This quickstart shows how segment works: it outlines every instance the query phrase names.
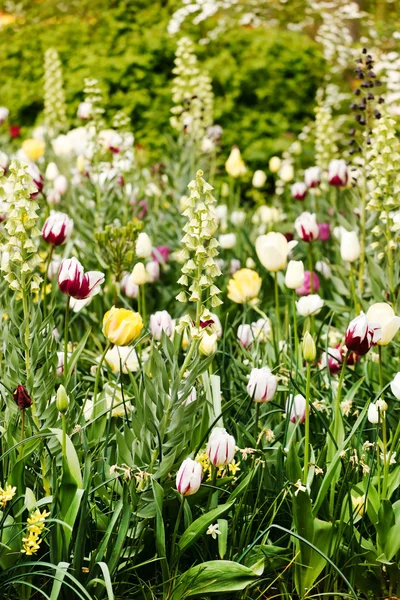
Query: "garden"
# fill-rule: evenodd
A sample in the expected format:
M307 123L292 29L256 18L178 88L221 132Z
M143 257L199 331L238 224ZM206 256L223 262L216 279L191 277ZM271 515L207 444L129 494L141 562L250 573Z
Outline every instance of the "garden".
M20 0L0 7L0 44L3 66L0 76L0 596L3 600L213 600L397 600L400 595L400 0L128 0Z

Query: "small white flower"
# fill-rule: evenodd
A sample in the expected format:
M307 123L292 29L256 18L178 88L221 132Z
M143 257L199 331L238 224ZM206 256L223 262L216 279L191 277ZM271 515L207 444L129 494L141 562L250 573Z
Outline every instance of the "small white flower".
M207 532L206 533L207 535L211 535L213 539L217 539L217 535L219 535L222 533L220 532L218 523L214 523L216 524L211 524L208 528Z

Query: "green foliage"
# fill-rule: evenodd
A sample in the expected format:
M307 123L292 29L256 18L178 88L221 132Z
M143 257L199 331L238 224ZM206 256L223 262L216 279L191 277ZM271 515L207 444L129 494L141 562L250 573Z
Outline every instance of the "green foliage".
M62 60L69 122L77 125L76 111L79 102L83 100L84 77L97 77L104 89L109 120L118 109L125 108L130 116L137 141L156 156L166 147L171 131L169 124L171 97L172 70L177 38L167 35L166 28L174 7L172 2L136 2L128 4L122 0L104 5L97 1L78 11L73 5L66 13L57 9L51 0L26 7L23 19L3 29L0 41L0 50L4 67L0 73L0 86L2 90L2 104L11 108L10 121L28 127L38 121L43 107L43 54L48 47L56 48ZM303 34L273 30L236 28L211 44L197 47L199 60L210 72L216 97L215 108L215 121L224 127L223 146L226 151L236 143L240 143L246 160L264 167L269 156L286 148L307 119L311 117L315 92L322 79L322 60L318 46Z

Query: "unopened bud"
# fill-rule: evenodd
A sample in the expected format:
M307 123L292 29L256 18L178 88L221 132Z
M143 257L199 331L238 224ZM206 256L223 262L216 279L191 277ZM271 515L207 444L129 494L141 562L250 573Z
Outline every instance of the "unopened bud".
M315 360L316 356L316 346L313 338L307 330L304 336L302 346L304 359L308 362L311 362Z
M69 399L66 391L64 386L60 385L57 390L56 397L56 406L58 411L63 414L68 410L69 403Z

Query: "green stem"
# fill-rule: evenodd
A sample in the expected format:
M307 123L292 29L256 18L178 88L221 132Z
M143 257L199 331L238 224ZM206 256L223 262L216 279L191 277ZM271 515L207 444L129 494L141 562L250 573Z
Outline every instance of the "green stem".
M181 380L189 364L195 350L199 344L199 340L191 340L190 346L185 358L185 359L179 374Z
M214 494L214 488L216 487L217 473L217 467L213 466L212 467L212 474L211 487L209 493L205 512L207 513L209 511L211 503L212 498Z
M297 318L296 297L296 293L294 289L293 291L292 297L293 305L293 323L294 337L295 355L295 359L296 365L298 364L299 360L299 339L298 335Z
M47 308L47 291L48 277L48 273L52 259L54 250L54 246L52 245L51 245L45 267L44 279L43 283L42 292L43 312L44 318L46 318L48 313Z
M64 385L66 389L68 384L67 377L68 350L68 327L69 323L70 303L70 296L67 296L66 311L65 311L64 334Z
M309 264L310 284L310 291L312 295L314 292L313 270L313 259L312 244L313 243L309 242L308 247L308 256Z
M391 244L392 244L392 239L390 225L390 219L389 212L387 209L386 214L386 227L387 249L388 271L389 286L390 296L393 303L395 300L394 277L393 268L393 252Z
M341 413L340 409L342 389L345 375L348 356L347 351L344 357L341 370L335 401L334 414L334 425L333 434L334 442L337 443L338 441L339 430L339 426L341 419ZM331 486L330 493L330 508L331 514L333 514L334 506L335 483L333 479Z
M274 274L274 287L275 307L275 311L278 328L280 327L279 305L279 294L278 279L278 275L276 271Z
M255 423L255 440L259 439L258 438L258 429L259 423L260 407L260 403L258 402L256 402L256 406Z
M65 458L67 457L66 444L66 440L67 436L66 429L67 426L65 414L63 413L61 419L62 417L62 449L63 457Z
M311 373L311 363L307 361L306 387L306 396L305 429L305 437L304 460L304 485L307 486L308 473L309 467L309 430L310 408L310 395Z
M145 284L143 284L143 285L139 287L139 295L141 292L142 298L142 312L140 313L142 317L144 323L146 323L146 301L145 288Z
M181 519L184 507L185 500L185 496L183 495L182 494L181 498L178 514L176 519L172 538L171 549L171 558L170 565L172 566L174 562L175 557L177 553L175 548L177 535Z
M355 284L355 276L354 272L353 263L350 263L350 276L351 290L353 301L356 316L358 314L359 310Z
M105 356L111 345L112 344L108 341L104 350L101 356L98 367L96 371L95 383L94 387L93 400L93 410L96 411L96 405L98 392L99 382L100 379L102 366L105 358Z

